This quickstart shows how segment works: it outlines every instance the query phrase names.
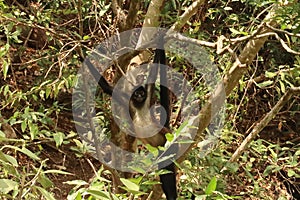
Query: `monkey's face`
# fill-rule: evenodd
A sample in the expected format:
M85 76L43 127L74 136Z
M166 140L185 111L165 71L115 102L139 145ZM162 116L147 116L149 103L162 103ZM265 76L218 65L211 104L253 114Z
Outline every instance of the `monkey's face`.
M141 86L133 92L132 96L132 100L136 103L142 103L146 100L147 94L145 88L142 86Z

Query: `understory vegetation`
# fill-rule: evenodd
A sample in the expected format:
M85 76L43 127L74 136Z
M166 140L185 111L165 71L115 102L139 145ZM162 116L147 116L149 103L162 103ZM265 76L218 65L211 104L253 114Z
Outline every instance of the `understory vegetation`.
M0 195L1 199L141 199L164 199L164 196L155 197L160 171L134 173L131 178L124 178L123 174L104 165L92 155L88 145L78 136L73 116L72 94L78 81L77 74L86 56L99 44L110 37L124 31L145 26L145 18L149 20L151 26L159 26L176 31L205 49L209 59L219 71L221 80L224 84L226 96L224 122L217 142L210 146L211 150L204 154L200 139L196 139L183 158L176 161L179 199L300 199L300 17L300 4L297 0L283 1L264 0L218 1L202 0L204 1L178 0L165 1L159 12L154 15L150 13L151 9L163 1L155 0L132 1L124 0L54 0L50 1L36 0L0 0ZM177 55L167 52L167 65L181 74L188 81L201 105L201 113L205 113L205 105L213 95L202 76L189 62ZM113 135L110 98L99 90L95 101L98 120L107 135ZM172 130L180 132L182 123L179 117L181 103L173 97L171 105L172 116L171 121ZM104 77L113 85L120 73L115 65L105 71ZM198 127L206 133L210 133L204 121ZM153 52L151 48L148 60L152 59ZM139 143L140 152L145 148ZM119 182L115 180L115 176L119 176Z

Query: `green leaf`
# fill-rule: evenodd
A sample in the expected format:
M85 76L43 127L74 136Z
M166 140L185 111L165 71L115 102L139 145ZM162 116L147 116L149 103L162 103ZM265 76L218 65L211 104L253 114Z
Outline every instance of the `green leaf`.
M152 185L156 185L161 183L159 181L155 181L147 180L143 182L142 185L150 185L151 186Z
M2 64L3 74L4 81L6 79L8 70L9 68L9 64L6 60L2 60Z
M268 175L272 172L275 171L273 170L277 168L277 166L275 165L268 165L265 169L263 173L263 176L267 176Z
M46 91L45 95L46 93L46 98L48 98L51 92L52 91L50 86L47 86L46 89L45 93Z
M29 125L31 140L37 139L36 138L36 137L38 133L39 132L38 127L36 124L30 123L29 123L28 127Z
M8 179L0 179L0 193L2 193L6 194L13 190L19 189L18 188L19 183L18 185L18 183L12 180Z
M135 178L130 178L129 180L134 183L139 185L141 182L143 178L142 176L139 176Z
M274 150L270 148L271 149L269 149L273 158L276 159L278 158L277 154Z
M20 151L25 154L31 158L35 160L40 160L40 158L32 152L26 148L24 147L22 147L22 149Z
M129 168L139 173L144 174L147 172L142 168L133 166L132 166Z
M44 189L44 188L36 186L35 186L40 192L47 200L56 200L52 194Z
M267 78L272 78L276 76L278 74L276 73L267 71L266 70L265 75Z
M81 180L71 180L73 181L69 181L63 182L69 185L73 185L80 186L88 185L89 184L85 181Z
M64 133L60 132L56 132L58 133L54 133L53 136L55 142L57 147L58 147L62 144L65 137Z
M168 142L172 142L175 136L172 134L171 133L167 133L166 135L165 133L165 136Z
M216 177L213 177L209 183L205 191L206 196L207 195L211 195L216 189L217 184L217 180Z
M107 12L110 6L110 4L106 5L100 10L99 15L101 17Z
M44 174L41 174L38 178L38 182L41 184L43 188L48 188L52 186L53 186L53 182Z
M267 80L269 81L265 81L261 83L257 84L256 85L261 88L264 88L271 85L272 83L273 85L273 81L271 80Z
M17 160L13 157L9 155L4 154L1 150L0 153L0 159L3 161L8 162L14 166L15 167L19 166L18 165Z
M125 186L127 188L131 191L139 191L140 188L139 185L136 184L127 179L122 178L120 179L121 181Z
M233 28L229 28L230 32L231 31L233 35L237 35L241 34L241 32Z
M83 40L87 40L90 39L90 36L86 35L84 37L83 35Z
M108 192L104 192L95 190L88 190L87 193L91 195L97 199L106 200L106 199L109 200L110 198L110 196Z
M9 86L10 85L6 85L4 88L3 95L6 96L9 91L10 93Z
M6 136L4 132L0 130L0 138L6 138Z
M25 119L21 124L21 131L24 132L25 132L25 131L27 127L27 122Z
M177 132L179 133L176 135L179 135L186 126L187 126L188 122L189 121L184 121L176 131Z
M7 146L3 146L5 147L13 149L22 153L23 153L29 157L34 160L40 160L40 158L32 152L26 148L24 147L23 146L21 150L19 147L9 145L5 145Z
M297 174L296 173L294 170L290 169L288 171L288 176L290 177L292 177Z
M155 156L158 156L159 152L157 148L150 145L151 144L146 144L146 146L147 150Z
M282 94L283 93L287 92L286 91L285 84L281 81L279 81Z
M7 54L10 46L9 43L6 43L4 46L0 47L0 58L1 58Z

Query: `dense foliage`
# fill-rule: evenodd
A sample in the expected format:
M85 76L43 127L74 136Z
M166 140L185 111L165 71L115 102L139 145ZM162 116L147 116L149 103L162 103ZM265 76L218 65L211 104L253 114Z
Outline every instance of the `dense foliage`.
M118 194L113 191L110 171L90 155L85 144L78 138L72 117L72 91L77 81L76 75L84 58L90 50L102 41L119 31L119 21L112 8L112 2L103 0L93 1L82 0L74 1L65 0L61 1L56 0L50 1L0 0L0 143L0 195L2 199L137 199L151 193L152 186L157 183L157 172L144 175L136 175L131 179L121 179L124 191ZM288 102L263 130L236 162L229 162L233 153L252 129L276 104L289 88L300 86L300 48L299 44L300 16L300 4L296 1L279 2L271 0L211 1L207 0L180 30L185 35L202 41L215 42L222 36L227 38L224 44L229 46L238 56L271 9L277 8L275 17L279 26L273 29L276 35L271 35L262 47L235 89L227 98L226 109L226 120L220 140L213 150L204 157L200 157L201 149L195 144L193 149L182 163L178 163L179 199L189 199L194 195L198 199L283 199L300 198L300 160L300 112L299 95L292 96ZM161 16L161 26L168 28L176 22L193 1L187 0L172 0L165 3ZM190 64L175 55L168 54L168 65L182 72L195 87L198 95L204 98L207 93L199 81L199 74L191 69ZM234 54L227 52L220 54L213 48L205 47L211 58L223 75L230 70L235 59ZM101 123L108 127L110 122L108 118L109 108L107 97L101 94L97 99L97 106ZM134 27L141 27L150 1L141 1ZM130 1L124 1L121 8L128 11ZM247 38L234 43L234 38L243 38ZM113 70L107 74L110 79L115 71Z

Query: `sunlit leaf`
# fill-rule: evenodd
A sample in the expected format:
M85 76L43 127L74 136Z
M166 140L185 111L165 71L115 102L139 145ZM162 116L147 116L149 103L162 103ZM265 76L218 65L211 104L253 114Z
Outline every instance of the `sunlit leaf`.
M125 186L127 188L132 191L139 191L139 185L138 185L127 179L122 178L120 179L121 181Z
M89 184L85 181L81 180L71 180L73 181L69 181L63 182L66 184L71 185L75 185L82 186L87 185Z
M0 179L0 193L6 194L13 190L16 190L17 189L19 184L16 182L12 180L8 179Z
M4 147L13 149L22 153L23 153L29 157L34 160L40 160L40 158L32 152L26 148L24 147L23 146L21 150L19 147L8 145L4 146Z
M271 80L267 80L269 81L265 81L261 83L256 84L258 87L263 88L264 88L273 84L273 81Z
M213 177L209 183L205 191L205 194L210 195L216 190L217 185L217 181L216 177Z
M267 71L266 70L265 75L267 78L272 78L276 76L278 74L276 73Z
M2 64L3 74L4 81L6 79L9 67L9 64L6 60L2 60Z
M293 177L296 173L294 170L290 169L288 169L288 175L289 177Z
M98 199L104 200L108 199L106 200L110 200L110 194L107 192L100 191L96 190L88 190L87 193Z
M9 155L4 154L1 150L0 153L0 159L3 161L8 162L14 166L17 167L18 165L18 164L17 160L13 157Z
M60 132L56 132L58 133L54 133L53 136L55 142L57 147L61 145L63 142L65 137L64 133Z

